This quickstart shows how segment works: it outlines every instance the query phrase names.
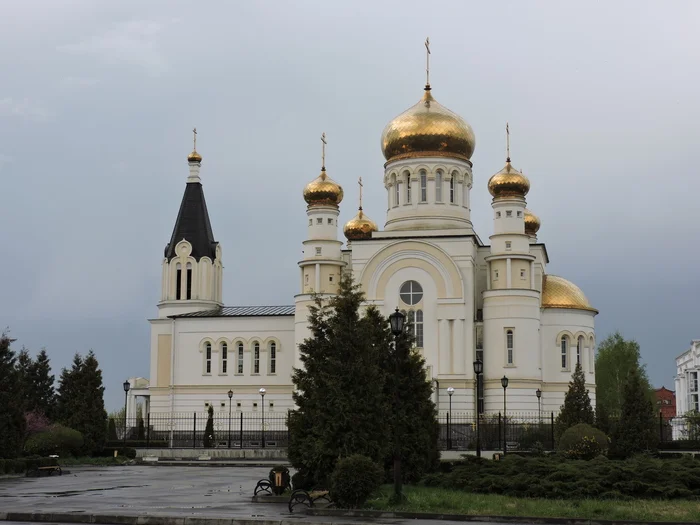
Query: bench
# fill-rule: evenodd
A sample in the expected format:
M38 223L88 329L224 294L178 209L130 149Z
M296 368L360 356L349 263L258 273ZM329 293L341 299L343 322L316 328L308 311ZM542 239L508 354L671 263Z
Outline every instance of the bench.
M325 489L315 489L311 491L307 491L302 489L296 489L291 495L288 507L291 514L294 508L299 505L302 505L308 508L315 507L317 502L321 500L325 501L327 507L328 506L332 505L332 502L329 491Z
M46 466L36 467L36 473L39 475L44 472L49 476L55 472L59 473L58 474L58 475L62 475L62 470L60 466L58 465L53 465L51 466Z

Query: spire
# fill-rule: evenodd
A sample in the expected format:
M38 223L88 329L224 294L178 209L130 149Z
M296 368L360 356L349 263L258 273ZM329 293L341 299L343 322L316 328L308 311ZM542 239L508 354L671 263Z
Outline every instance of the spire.
M322 171L325 171L325 147L327 143L326 140L326 136L325 132L323 132L321 137L322 147Z
M363 208L362 205L362 192L363 188L362 177L359 177L358 183L359 187L359 209L361 212Z
M509 125L507 121L506 126L506 132L507 152L507 158L506 162L509 163L511 162L510 155L510 144Z
M429 37L427 37L425 42L426 52L426 83L425 90L428 91L431 89L430 84L429 76L430 62L430 47Z

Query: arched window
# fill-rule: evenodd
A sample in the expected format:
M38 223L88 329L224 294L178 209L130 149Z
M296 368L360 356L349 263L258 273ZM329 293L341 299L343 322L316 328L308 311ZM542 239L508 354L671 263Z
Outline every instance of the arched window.
M416 346L419 348L423 348L424 344L424 337L423 322L424 316L422 310L416 310L415 317L415 334Z
M507 330L506 335L507 362L508 365L513 365L514 361L514 335L513 330Z
M450 194L449 199L450 197L450 203L455 203L455 180L456 172L453 172L451 177L450 178Z
M205 350L204 354L205 360L205 373L207 374L211 374L211 366L212 352L212 348L211 343L207 342L204 349Z
M577 364L580 364L583 368L583 363L582 359L584 348L584 340L583 336L579 336L577 343Z
M253 373L255 374L259 374L260 372L260 344L257 342L254 343L253 368Z
M276 374L276 342L270 342L268 351L269 355L269 374Z
M411 185L410 174L407 170L404 174L406 186L406 204L410 204L411 202Z
M227 343L223 342L222 342L220 347L221 369L221 373L223 374L227 374L227 366L228 356L227 349L228 351Z
M427 174L425 170L421 170L420 173L420 180L421 198L421 202L426 202L427 200Z
M396 175L392 175L392 180L394 188L394 201L393 206L395 207L399 205L400 199L400 194L399 181Z
M244 366L244 348L243 343L239 342L237 346L237 373L239 374L243 374Z
M590 336L589 341L589 351L590 365L589 370L591 373L595 373L595 352L594 347L595 349L594 338Z
M443 177L443 173L442 170L437 170L436 174L435 185L435 198L436 202L442 202Z
M187 267L186 268L187 272L186 277L186 299L188 300L192 299L192 276L193 278L192 271L193 273L192 265L191 263L187 263Z
M563 336L561 339L561 366L564 371L568 368L568 353L569 341L568 336Z
M181 298L182 292L182 268L180 263L177 263L176 268L176 300L180 300L182 297Z

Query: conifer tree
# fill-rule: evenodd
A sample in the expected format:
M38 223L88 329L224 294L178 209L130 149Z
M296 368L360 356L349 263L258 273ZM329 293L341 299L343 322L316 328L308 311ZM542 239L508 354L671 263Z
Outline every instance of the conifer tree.
M0 458L14 458L20 456L26 423L24 416L15 354L10 347L12 341L4 332L0 337Z
M582 423L593 425L594 421L594 413L588 391L585 385L585 377L580 363L577 363L565 397L564 404L555 422L555 433L557 440L566 429L578 424Z
M50 419L54 416L55 410L55 389L54 387L55 377L51 372L50 362L46 350L42 348L34 361L30 370L31 382L31 389L28 410L42 413Z
M118 439L117 431L116 426L115 419L112 417L109 418L108 429L108 441L117 441Z
M32 386L31 381L31 371L33 366L33 362L28 350L24 347L22 347L16 358L16 364L18 387L18 394L21 401L21 405L24 412L30 412Z
M610 455L619 458L626 458L639 453L655 450L658 442L657 420L654 413L654 407L648 397L648 390L646 381L636 369L631 369L624 386L620 419L616 425L611 441Z
M214 410L211 404L208 409L208 415L207 422L205 427L203 443L204 448L209 448L213 447L214 443L214 429L213 418Z

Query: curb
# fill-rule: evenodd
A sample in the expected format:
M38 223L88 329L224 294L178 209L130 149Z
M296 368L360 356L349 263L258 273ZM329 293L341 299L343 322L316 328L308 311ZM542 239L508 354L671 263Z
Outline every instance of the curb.
M324 522L308 522L284 519L229 518L213 516L209 517L203 516L193 516L189 517L166 515L121 515L97 514L22 512L0 512L0 522L5 521L47 523L99 524L104 525L334 525L332 521Z
M578 518L564 518L542 517L483 515L475 515L411 512L397 511L355 510L320 509L305 509L305 514L312 516L345 517L387 519L435 520L473 522L520 523L562 525L688 525L695 522L665 522L622 520L609 520Z
M139 463L139 465L157 467L208 467L213 468L236 467L272 467L281 464L292 466L285 462L271 462L265 463L253 461L226 462L191 461L186 461L143 461Z

